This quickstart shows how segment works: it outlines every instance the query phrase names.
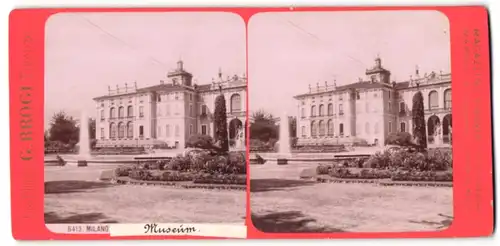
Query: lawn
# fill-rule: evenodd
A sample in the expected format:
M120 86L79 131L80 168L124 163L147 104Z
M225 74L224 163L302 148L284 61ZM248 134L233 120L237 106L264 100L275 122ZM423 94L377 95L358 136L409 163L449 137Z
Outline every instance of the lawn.
M251 165L251 201L252 219L255 226L263 231L272 232L388 232L415 231L432 231L444 229L451 223L453 213L452 188L446 187L401 187L397 186L385 187L367 184L317 183L298 179L300 172L305 168L316 167L311 163L294 163L284 166L279 166L274 163L267 163L263 165Z
M245 192L228 190L182 189L170 187L122 185L114 185L98 181L101 171L113 168L114 166L92 166L86 167L45 167L45 217L46 223L140 223L151 222L174 223L244 223L246 202Z

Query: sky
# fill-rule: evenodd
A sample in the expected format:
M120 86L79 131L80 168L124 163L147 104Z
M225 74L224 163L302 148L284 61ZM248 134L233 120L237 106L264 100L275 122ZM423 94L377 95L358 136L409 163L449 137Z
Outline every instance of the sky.
M382 66L392 72L391 80L401 81L408 80L418 65L420 74L443 71L450 72L450 47L449 22L445 15L436 11L357 11L355 12L327 12L263 13L253 16L250 20L248 28L248 54L249 106L253 112L261 108L277 116L285 114L297 115L297 105L292 96L308 92L308 85L315 86L319 82L321 87L327 80L331 85L335 79L338 86L357 82L359 77L365 78L365 70L372 67L377 56L382 59Z
M160 80L165 79L168 71L175 69L178 59L184 60L184 68L193 74L195 82L199 84L211 83L212 78L216 78L220 67L223 76L246 73L246 60L245 25L241 17L230 13L207 13L185 12L181 13L67 13L52 16L46 23L45 76L45 127L48 125L53 114L62 110L77 118L86 110L88 116L95 117L96 113L95 104L92 98L107 94L109 85L113 88L118 84L123 87L127 82L130 87L136 81L139 88L161 83Z

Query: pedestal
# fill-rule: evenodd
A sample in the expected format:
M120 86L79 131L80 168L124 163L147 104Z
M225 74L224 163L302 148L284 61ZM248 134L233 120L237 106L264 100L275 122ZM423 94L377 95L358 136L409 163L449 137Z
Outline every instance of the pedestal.
M277 164L280 165L287 165L288 164L288 160L287 159L279 158L277 160Z

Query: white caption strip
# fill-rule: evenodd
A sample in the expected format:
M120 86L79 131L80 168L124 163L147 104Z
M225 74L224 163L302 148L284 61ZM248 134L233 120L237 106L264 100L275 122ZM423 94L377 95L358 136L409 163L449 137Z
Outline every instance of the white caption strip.
M168 235L173 236L175 235L190 236L223 237L228 238L246 238L247 234L247 227L243 225L219 224L158 224L153 223L149 224L110 224L110 236L132 236L155 235Z

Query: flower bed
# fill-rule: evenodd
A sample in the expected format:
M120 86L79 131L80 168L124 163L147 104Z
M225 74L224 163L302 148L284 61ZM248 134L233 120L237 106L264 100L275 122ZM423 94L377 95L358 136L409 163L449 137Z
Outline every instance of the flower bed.
M193 182L199 184L230 184L245 185L246 183L246 175L228 174L208 174L204 173L206 174L199 175L195 178Z
M331 168L328 173L331 177L349 179L386 179L391 177L391 172L387 170L367 169L363 169L359 172L352 172L350 169L346 168Z
M396 181L422 181L445 182L449 182L453 181L453 177L452 172L448 171L442 172L422 171L424 172L412 171L403 171L399 170L401 171L396 171L392 174L391 179L391 180Z

